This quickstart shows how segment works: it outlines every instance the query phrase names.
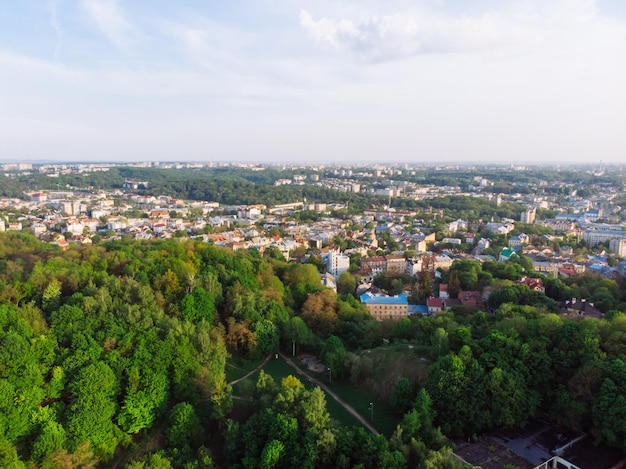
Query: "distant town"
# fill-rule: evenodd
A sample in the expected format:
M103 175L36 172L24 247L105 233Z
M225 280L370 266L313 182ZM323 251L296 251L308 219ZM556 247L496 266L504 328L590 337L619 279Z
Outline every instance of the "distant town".
M626 275L626 223L625 194L622 168L540 168L520 166L461 167L447 166L413 167L409 165L340 166L307 166L195 163L139 163L128 165L104 164L3 164L4 177L11 180L44 175L50 182L71 175L106 173L115 168L149 168L165 174L175 170L198 171L224 168L247 173L274 171L271 186L307 186L327 189L326 200L301 200L271 205L264 203L233 205L214 200L189 200L172 193L152 192L155 185L152 180L125 179L115 188L76 187L66 184L54 190L34 187L17 198L0 199L0 230L26 231L64 250L72 244L89 244L124 238L139 240L191 237L233 250L254 249L262 253L270 249L287 260L303 261L313 256L327 267L321 276L324 284L336 290L340 276L347 271L359 276L358 296L377 319L397 318L416 313L434 313L459 305L483 306L491 290L448 293L446 283L436 283L438 291L416 303L414 283L407 280L395 294L376 288L374 280L378 274L403 275L416 279L427 271L435 280L457 260L503 262L521 255L531 261L535 272L560 279L588 272L616 280ZM331 196L345 192L371 197L369 208L357 210ZM601 316L601 310L574 297L566 307ZM446 184L418 182L417 178L426 171L444 176ZM482 214L469 205L461 211L457 205L466 198L488 204ZM517 281L537 290L545 290L542 280L525 278ZM541 179L542 171L567 174L567 179ZM514 219L497 215L498 209L506 205L513 207ZM423 208L406 209L403 200L428 202ZM582 187L577 179L582 173L593 179ZM614 181L605 175L622 175ZM455 175L466 182L455 184ZM510 182L503 186L502 173Z

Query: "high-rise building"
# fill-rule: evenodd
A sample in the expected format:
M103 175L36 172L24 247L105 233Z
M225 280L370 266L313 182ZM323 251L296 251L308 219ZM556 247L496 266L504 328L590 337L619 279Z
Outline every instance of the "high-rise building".
M336 280L343 272L348 270L350 266L350 259L347 255L340 253L336 251L331 251L326 255L327 271L333 275Z
M532 207L521 213L520 221L523 223L530 224L534 223L536 218L536 208Z

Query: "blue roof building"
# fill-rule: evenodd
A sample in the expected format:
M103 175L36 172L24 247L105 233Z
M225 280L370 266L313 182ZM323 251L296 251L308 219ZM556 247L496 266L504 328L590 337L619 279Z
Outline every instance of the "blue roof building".
M360 296L361 303L364 304L372 316L379 320L388 319L399 319L408 316L408 300L405 294L401 293L394 296L390 296L382 294L375 294L367 292Z

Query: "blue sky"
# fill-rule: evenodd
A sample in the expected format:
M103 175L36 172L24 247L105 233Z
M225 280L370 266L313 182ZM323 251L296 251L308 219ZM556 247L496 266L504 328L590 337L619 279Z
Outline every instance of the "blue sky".
M626 2L619 0L383 0L336 1L262 0L248 1L24 0L0 2L0 160L122 161L155 160L326 162L559 162L626 162Z

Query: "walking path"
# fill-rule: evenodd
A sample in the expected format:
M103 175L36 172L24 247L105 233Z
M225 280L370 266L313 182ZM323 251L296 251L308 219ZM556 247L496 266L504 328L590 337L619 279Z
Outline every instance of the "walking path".
M281 352L279 352L280 356L285 360L287 364L295 369L298 374L306 376L307 379L322 389L335 400L366 427L372 434L377 435L380 433L365 419L351 406L342 399L335 393L328 388L325 384L298 368L292 360ZM263 363L267 362L267 360Z
M266 357L263 362L254 369L243 376L235 380L234 380L227 384L231 386L247 378L258 371L267 364L267 363L274 354L270 352Z
M372 434L377 435L380 433L365 419L352 407L331 390L323 383L302 370L288 357L281 352L278 353L285 361L288 365L295 369L299 375L303 375L311 382L318 386L323 390L343 407L369 430ZM263 362L254 369L241 377L228 383L231 386L247 378L258 371L265 366L275 353L271 353L266 356ZM238 396L230 396L236 399L243 399Z

